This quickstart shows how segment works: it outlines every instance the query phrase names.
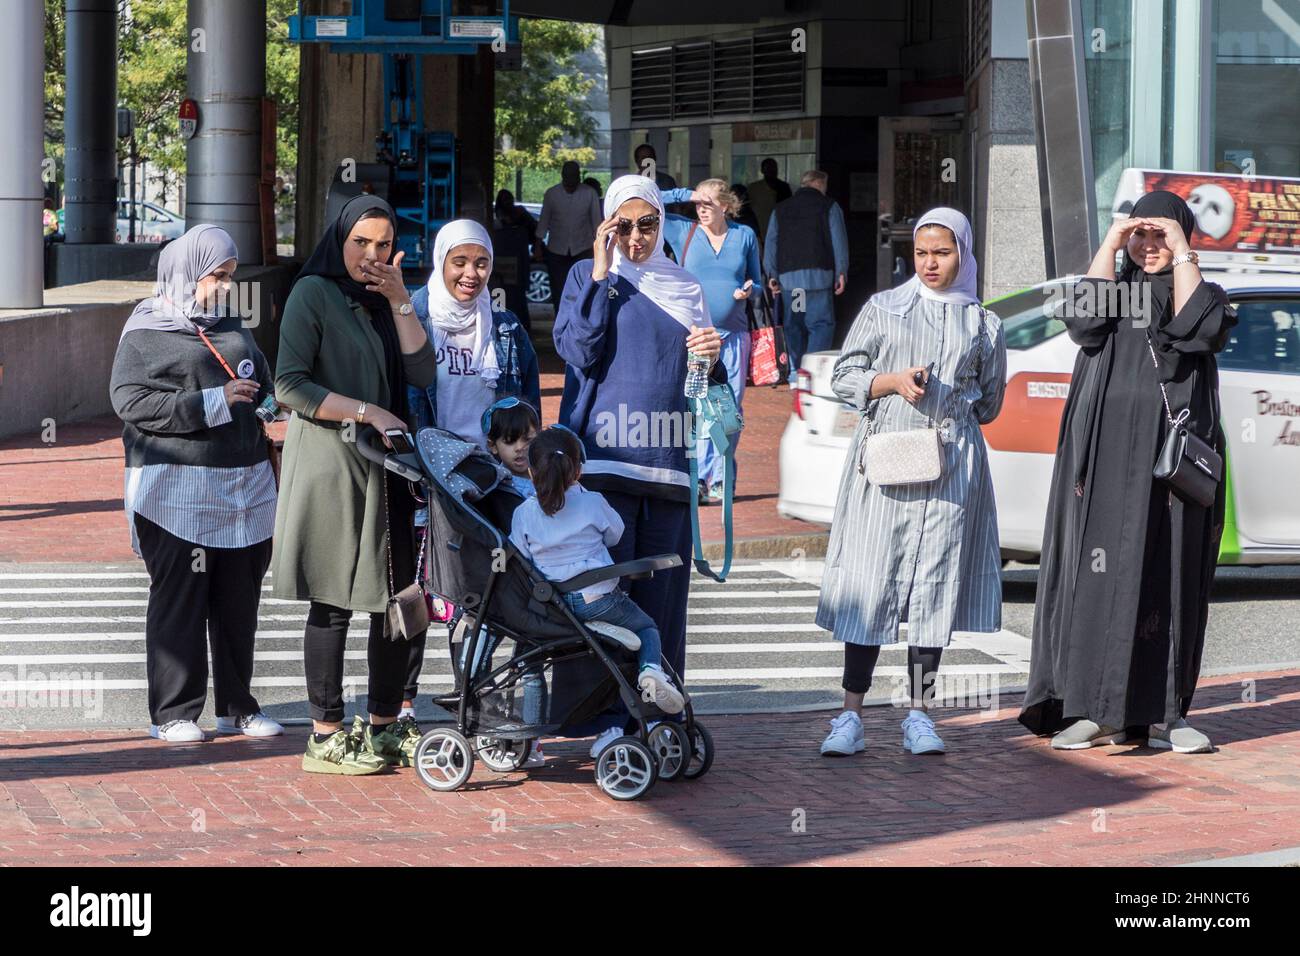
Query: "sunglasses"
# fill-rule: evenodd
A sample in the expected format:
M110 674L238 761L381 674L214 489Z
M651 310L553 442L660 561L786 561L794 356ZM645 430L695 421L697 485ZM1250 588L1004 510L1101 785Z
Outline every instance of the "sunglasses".
M519 405L525 405L534 411L535 416L538 412L531 404L515 396L511 396L495 402L484 411L481 418L481 430L485 436L490 433L493 413L499 409L503 410L515 407Z
M656 214L649 214L634 221L620 218L617 223L617 231L620 236L629 236L635 226L643 235L657 232L660 225L661 217Z

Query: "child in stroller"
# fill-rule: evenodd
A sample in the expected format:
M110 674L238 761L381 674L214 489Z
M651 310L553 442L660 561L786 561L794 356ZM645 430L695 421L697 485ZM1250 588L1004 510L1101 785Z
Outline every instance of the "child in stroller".
M625 530L622 520L598 492L587 491L578 484L584 451L576 435L566 428L554 426L541 432L529 447L529 468L537 495L515 509L510 540L524 556L530 558L548 580L561 581L580 573L614 564L606 547L617 543ZM652 619L619 588L617 580L606 580L582 590L566 593L563 598L580 621L602 621L634 631L640 639L637 684L646 703L653 703L667 714L679 714L684 706L683 696L663 670L659 632Z
M580 621L565 596L608 581L643 578L682 564L676 554L643 557L578 573L565 581L552 581L508 539L514 513L525 501L506 478L506 469L479 447L434 428L420 429L412 452L388 452L370 428L358 431L357 450L396 474L423 487L439 529L429 542L429 560L438 567L437 589L465 612L448 638L454 685L449 692L437 694L431 702L450 711L455 720L434 725L416 745L415 767L420 780L435 791L454 791L469 782L477 758L496 773L521 770L535 738L582 735L581 729L620 702L626 713L625 734L603 746L592 769L599 789L616 800L631 800L646 794L656 781L692 780L705 775L713 761L712 737L695 716L689 695L680 690L684 707L675 718L643 699L637 687L639 638L634 632L601 621ZM484 669L462 666L462 660L478 660L480 645L510 650ZM538 697L527 693L528 676L541 673L547 691ZM671 682L677 678L666 662L662 667Z

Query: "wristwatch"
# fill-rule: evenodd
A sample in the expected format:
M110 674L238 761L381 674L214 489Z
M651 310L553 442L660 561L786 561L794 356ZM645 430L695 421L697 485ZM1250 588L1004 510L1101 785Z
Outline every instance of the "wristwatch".
M1189 262L1195 264L1199 264L1199 254L1195 251L1189 251L1173 258L1171 263L1172 267L1176 267L1184 263Z
M412 304L408 302L403 304L398 308L398 313L403 316L408 316L412 314L413 310Z

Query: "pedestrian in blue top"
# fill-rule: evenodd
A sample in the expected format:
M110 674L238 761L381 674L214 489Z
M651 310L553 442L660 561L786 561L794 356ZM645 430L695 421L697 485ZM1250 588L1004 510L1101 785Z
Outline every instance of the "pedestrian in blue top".
M493 311L488 282L492 271L493 249L487 229L472 220L455 220L441 227L435 241L432 272L428 282L411 297L411 304L436 353L436 379L426 388L408 387L408 401L415 428L438 427L487 449L489 440L483 429L484 412L502 398L517 397L540 409L539 373L535 350L523 325L511 311ZM424 657L425 632L410 641L410 651L401 714L414 725L414 701ZM432 515L431 541L442 541L451 535L440 528L441 514ZM414 516L417 527L431 521L426 509Z
M663 658L680 677L685 670L687 601L690 582L692 540L686 434L688 406L684 392L689 352L705 356L713 365L722 346L697 279L662 253L663 200L654 182L636 174L612 181L604 199L605 220L599 226L591 260L578 261L569 274L554 325L555 349L567 365L558 421L580 435L585 453L581 482L587 490L601 492L624 524L625 532L609 550L615 563L669 552L681 556L681 566L629 584L628 596L652 618L661 638ZM627 714L603 721L609 735L597 740L592 756L621 732Z
M834 296L844 292L848 263L848 243L842 208L827 195L828 175L820 170L811 170L802 174L800 187L790 198L778 203L769 220L763 253L763 264L773 294L784 292L784 327L790 363L789 381L793 386L803 355L831 349L835 329Z
M664 204L693 202L699 222L680 215L667 214L663 230L678 262L701 283L711 319L722 340L721 361L736 399L737 409L741 409L750 358L750 334L746 302L749 297L761 294L759 243L754 230L733 220L742 209L739 199L723 179L707 179L693 190L673 189L660 192ZM720 501L723 494L723 461L707 437L697 444L700 502Z

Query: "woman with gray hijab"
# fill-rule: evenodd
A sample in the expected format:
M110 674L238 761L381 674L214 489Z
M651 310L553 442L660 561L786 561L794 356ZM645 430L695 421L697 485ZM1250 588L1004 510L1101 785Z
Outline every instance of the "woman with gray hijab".
M114 409L123 422L126 465L124 500L135 551L143 557L150 581L145 630L150 735L175 744L205 739L197 721L207 696L210 639L218 732L263 737L283 733L280 725L262 713L250 690L261 584L270 560L277 494L266 438L254 408L274 387L269 365L240 319L225 307L238 250L226 231L200 224L161 250L154 296L139 303L126 323L117 350L109 388Z
M926 706L942 652L954 631L997 632L1001 621L1001 566L993 489L980 427L997 416L1003 401L1006 354L999 317L980 306L970 223L959 211L941 207L921 215L914 230L915 275L899 287L873 295L854 322L832 374L832 390L850 406L862 412L840 484L815 622L845 645L844 708L821 747L822 755L848 756L866 749L860 711L882 646L899 641L899 623L906 621L911 709L902 723L903 747L915 755L945 752ZM937 467L918 471L897 458L908 449L896 433L915 432L938 451Z

